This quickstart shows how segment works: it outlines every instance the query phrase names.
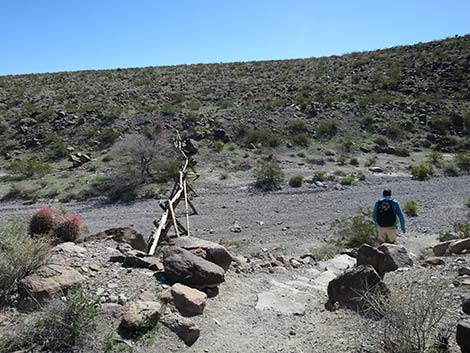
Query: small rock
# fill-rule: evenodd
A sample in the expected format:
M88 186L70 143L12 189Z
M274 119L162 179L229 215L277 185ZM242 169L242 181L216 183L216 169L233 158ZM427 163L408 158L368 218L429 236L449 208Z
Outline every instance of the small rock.
M182 317L176 314L172 314L162 317L161 323L175 333L180 337L186 345L191 346L196 342L200 335L200 330L190 319Z
M453 254L459 254L467 250L470 250L470 238L468 238L464 239L455 241L449 245L449 252Z
M458 275L461 276L470 276L470 268L464 267L460 267L458 270Z
M206 305L207 297L206 293L200 291L186 286L179 283L175 283L171 288L172 297L176 307L183 313L192 314L202 314Z
M435 256L444 256L446 253L449 247L449 245L453 242L451 241L445 241L447 242L443 242L436 244L433 248L433 252Z
M443 259L439 257L429 257L425 259L425 263L429 265L434 265L432 266L439 265L444 265L445 263Z
M128 305L125 309L121 322L121 327L128 330L133 331L138 331L142 327L144 323L154 325L157 323L160 317L161 309L161 304L158 302L150 302L138 301Z

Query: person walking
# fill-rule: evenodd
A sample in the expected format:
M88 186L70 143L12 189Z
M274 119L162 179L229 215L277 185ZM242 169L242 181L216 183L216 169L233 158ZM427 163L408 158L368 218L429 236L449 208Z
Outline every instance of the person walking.
M385 242L394 244L397 236L397 216L399 220L401 229L403 233L406 233L405 220L401 209L399 203L396 199L392 199L390 189L385 189L383 192L383 197L375 202L372 218L377 227L377 240L380 245Z

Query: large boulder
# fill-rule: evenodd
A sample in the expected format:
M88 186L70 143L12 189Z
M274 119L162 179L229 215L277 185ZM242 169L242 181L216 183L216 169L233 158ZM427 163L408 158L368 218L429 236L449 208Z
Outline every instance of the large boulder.
M207 297L206 293L200 291L196 289L183 285L179 283L175 283L171 288L171 293L172 299L175 305L181 313L193 315L202 314L206 305Z
M223 268L194 254L186 249L175 247L165 248L163 252L163 264L165 271L165 276L171 281L180 283L195 287L214 287L225 281L224 274L225 272Z
M456 340L460 348L462 353L470 353L470 322L468 321L463 321L463 320L458 323L456 335Z
M413 266L413 262L408 252L405 247L397 245L385 243L378 247L378 250L382 251L385 255L382 271L387 272L391 272L396 270L399 268L409 267Z
M139 301L128 304L125 308L122 317L120 326L124 329L133 332L139 332L145 329L148 329L149 326L155 326L159 320L161 316L162 307L159 302L151 301Z
M172 331L177 334L179 338L183 340L186 345L191 346L196 342L200 335L200 330L190 319L182 317L176 314L165 315L161 320L161 323Z
M364 304L364 299L363 295L367 293L372 294L378 294L385 295L389 293L388 289L385 284L375 270L371 265L360 265L347 271L346 271L335 278L328 284L328 305L331 305L337 302L346 302L358 304Z
M232 257L225 247L219 244L205 240L194 237L180 237L174 240L175 245L179 247L183 248L192 252L196 255L200 256L207 260L216 264L221 267L226 271L228 270L232 261Z
M55 296L66 294L69 289L82 284L85 280L81 274L78 271L71 267L53 264L40 267L35 273L20 280L19 285L19 292L20 298L19 303L19 307L25 309L34 307L38 305L43 305Z
M449 246L448 251L453 254L459 254L465 251L470 250L470 238L466 238L466 239L459 240L452 242Z
M377 248L364 244L359 248L357 256L357 265L371 265L382 278L386 272L391 272L403 267L409 267L413 265L413 262L406 249L401 246L390 244L383 244Z
M117 228L112 228L96 234L91 237L94 238L111 238L117 242L122 243L126 243L132 246L132 248L145 252L148 250L148 245L146 240L144 236L140 233L132 228L128 227L119 227Z
M444 256L447 252L448 249L450 245L453 241L446 241L437 244L433 246L433 252L435 256Z

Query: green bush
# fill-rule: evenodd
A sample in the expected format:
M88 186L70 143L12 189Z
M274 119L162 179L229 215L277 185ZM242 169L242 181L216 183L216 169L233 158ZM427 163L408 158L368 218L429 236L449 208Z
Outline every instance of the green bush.
M411 166L411 173L413 177L414 178L422 181L428 179L433 175L433 171L432 166L426 163L421 163L423 164L415 165Z
M49 164L41 162L37 157L33 157L29 158L24 158L15 160L7 166L7 170L14 174L16 174L22 177L45 176L43 175L49 174L52 170L52 168Z
M289 179L289 186L294 187L301 187L303 182L303 176L294 176Z
M310 252L313 257L316 261L323 261L328 260L332 258L341 252L341 247L340 247L336 244L333 242L327 242L321 245L310 249Z
M271 129L264 127L258 128L249 128L245 132L243 139L243 143L246 145L252 144L257 145L255 144L260 144L266 147L273 147L271 148L278 147L282 142L282 141L279 135Z
M457 167L466 172L470 171L470 152L466 151L467 152L460 152L455 155L455 162L457 166Z
M355 181L355 177L354 175L350 175L339 179L339 183L342 185L350 185Z
M376 240L375 231L376 228L369 214L364 214L362 213L355 216L334 221L332 227L337 237L337 243L343 246L350 247L359 247L364 244L368 244L370 245L374 244Z
M467 198L467 199L465 203L465 206L469 208L470 208L470 196L468 197Z
M313 177L314 181L318 181L322 182L325 181L326 177L326 172L324 171L316 171L313 173Z
M433 150L427 156L427 161L431 164L436 166L440 166L442 164L443 160L443 155L439 151Z
M406 215L413 217L417 216L418 215L417 210L418 212L418 207L416 201L412 200L408 200L405 204L403 208L403 212L404 211Z
M255 186L257 188L266 191L272 191L280 188L281 183L284 181L284 174L280 167L274 162L259 161L254 171L255 179L256 177Z
M326 138L333 137L338 131L338 124L336 120L327 120L319 123L318 124L316 128L316 133L317 137L322 138Z

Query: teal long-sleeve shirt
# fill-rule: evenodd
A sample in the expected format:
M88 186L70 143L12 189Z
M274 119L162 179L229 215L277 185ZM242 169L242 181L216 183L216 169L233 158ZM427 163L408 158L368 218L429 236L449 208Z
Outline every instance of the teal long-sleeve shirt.
M405 231L405 219L404 217L398 201L388 196L386 196L376 202L374 206L372 217L375 224L378 225L377 219L377 215L378 207L380 201L387 201L391 200L392 202L391 204L395 213L395 214L398 218L400 222L401 229L404 233ZM397 227L397 224L395 222L394 227Z

